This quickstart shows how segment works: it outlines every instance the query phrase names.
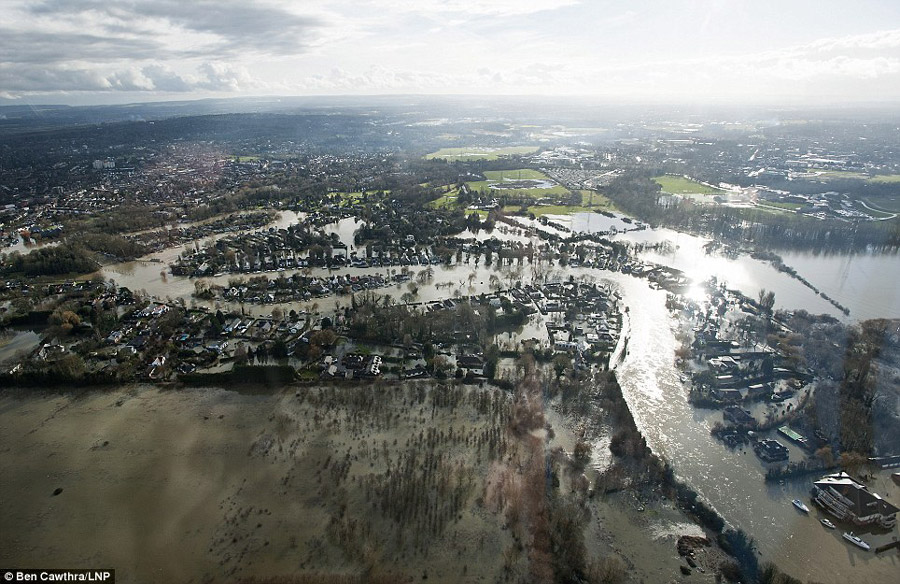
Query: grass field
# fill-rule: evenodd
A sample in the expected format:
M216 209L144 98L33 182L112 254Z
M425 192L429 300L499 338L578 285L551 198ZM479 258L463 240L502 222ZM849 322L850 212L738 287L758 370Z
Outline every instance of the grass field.
M709 187L698 182L681 176L665 175L654 177L654 181L661 185L663 192L680 195L691 194L718 194L722 192L720 189Z
M799 203L779 202L765 201L761 203L766 206L779 208L787 210L795 210L801 208L803 205Z
M563 215L584 212L592 212L596 210L618 211L613 202L602 194L586 190L581 190L581 205L570 206L564 205L532 205L527 208L528 212L538 216L550 214ZM456 187L427 204L430 208L459 208L458 197L459 191ZM521 176L523 180L528 179L542 180L546 178L541 172L523 168ZM470 188L477 192L478 188L489 188L489 181L479 181L472 183L468 183ZM521 210L521 206L507 206L502 209L508 213L517 213ZM489 171L484 174L500 179L501 171ZM518 180L518 171L502 171L503 177L515 172L515 176ZM558 185L552 189L535 189L543 194L556 189ZM488 211L477 211L483 220L488 215ZM529 193L528 189L514 192ZM474 212L466 210L467 214Z
M816 178L823 179L851 179L868 180L869 178L867 174L863 173L848 171L829 170L821 169L808 169L808 172L813 173L818 173Z
M900 213L900 196L888 196L886 197L881 197L865 199L865 202L872 207L885 212L894 213Z
M442 148L436 152L425 155L425 159L442 159L452 161L496 160L502 156L519 155L524 155L536 152L539 148L535 146L501 147L494 148L490 147L486 147L470 146L472 147Z
M895 198L892 202L892 200L881 199L881 204L877 205L873 205L868 201L865 202L870 206L866 207L861 201L854 201L853 204L856 209L877 219L884 219L893 216L895 213L900 212L900 206ZM893 203L894 211L891 210L891 203Z
M527 211L538 217L545 215L566 215L585 212L592 212L598 210L611 211L617 211L613 202L601 194L585 190L579 191L582 196L582 204L574 206L562 205L533 205L528 207ZM511 213L516 213L520 211L522 207L516 206L508 206L503 208L504 212Z
M444 194L440 197L428 203L428 206L432 208L454 208L458 206L457 199L459 191L455 187L448 192Z
M880 175L869 178L870 182L881 183L900 183L900 174L895 174L891 175Z
M488 180L498 181L509 180L525 180L529 179L536 180L552 180L543 173L537 170L531 169L515 169L517 170L487 171L483 173Z
M549 177L539 171L531 169L516 169L500 171L485 171L484 174L487 180L483 181L475 181L467 183L472 192L479 192L482 188L486 191L491 191L494 196L504 194L517 197L539 198L556 195L564 195L568 193L568 189L558 184ZM554 186L547 188L513 189L497 189L492 187L498 183L519 180L538 180L551 182Z
M592 212L593 208L581 206L542 205L528 206L528 212L533 214L537 217L545 215L565 215L584 212ZM519 211L521 207L515 206L508 206L503 208L504 212L509 213L515 213Z

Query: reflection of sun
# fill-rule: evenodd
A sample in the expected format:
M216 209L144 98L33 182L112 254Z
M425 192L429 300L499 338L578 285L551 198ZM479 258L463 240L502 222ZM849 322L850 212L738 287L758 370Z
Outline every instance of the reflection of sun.
M688 299L697 302L702 302L707 300L707 293L704 284L699 282L693 281L690 287L685 291L684 296Z

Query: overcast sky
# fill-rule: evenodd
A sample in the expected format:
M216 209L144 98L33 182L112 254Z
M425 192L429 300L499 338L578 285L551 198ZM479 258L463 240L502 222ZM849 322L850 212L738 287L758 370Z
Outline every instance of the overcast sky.
M259 95L474 94L582 95L614 100L792 102L900 101L900 0L376 0L0 0L0 97L27 103L105 103Z

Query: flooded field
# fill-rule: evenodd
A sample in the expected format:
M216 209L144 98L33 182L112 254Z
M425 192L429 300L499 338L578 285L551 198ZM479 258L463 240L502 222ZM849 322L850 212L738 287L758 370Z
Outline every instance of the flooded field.
M16 473L4 473L1 491L0 563L41 567L114 566L120 582L195 582L292 573L354 573L369 566L385 572L419 576L427 568L436 582L460 579L464 563L473 577L495 582L505 536L498 534L495 516L469 508L482 488L490 459L486 450L455 447L443 450L449 466L462 465L472 473L460 516L419 548L410 540L378 542L395 533L369 505L362 481L377 483L382 472L396 466L420 431L466 427L467 432L478 433L492 425L490 415L469 422L469 415L400 408L409 396L404 390L362 419L358 408L338 395L313 404L313 396L300 400L293 391L276 395L250 395L217 389L166 391L141 385L122 390L70 396L3 397L0 401L0 465ZM357 538L340 534L349 518L371 516L371 526L359 522Z
M531 571L532 556L518 549L513 534L529 528L507 510L519 500L513 494L546 487L542 471L531 486L515 471L536 453L541 471L549 450L572 442L566 419L550 416L558 438L530 454L508 433L502 394L472 386L434 398L433 384L394 384L389 386L293 388L264 396L210 388L169 390L143 385L65 395L7 392L0 400L0 467L15 470L0 481L0 564L54 568L77 566L115 567L119 583L232 581L245 576L367 574L387 575L390 581L477 582L499 582L508 573L515 579ZM678 571L677 536L699 531L669 504L658 503L647 509L626 492L591 500L585 543L592 559L614 556L635 581L668 582ZM525 507L521 512L533 517L536 510Z

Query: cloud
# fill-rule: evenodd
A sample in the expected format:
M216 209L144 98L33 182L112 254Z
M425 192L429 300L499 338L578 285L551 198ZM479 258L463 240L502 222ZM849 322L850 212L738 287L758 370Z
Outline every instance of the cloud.
M133 0L129 2L98 0L44 0L39 2L20 4L0 30L2 61L52 64L73 61L108 62L112 60L177 59L215 56L221 58L249 53L260 55L279 55L303 53L325 25L319 18L296 13L286 5L228 0Z
M111 91L185 93L201 91L234 93L266 89L273 86L252 76L245 67L219 62L208 62L187 73L178 73L166 65L158 64L109 70L99 67L80 67L58 66L36 68L26 64L0 64L0 78L7 80L2 88L5 97L23 93L45 93L57 91L73 92L80 91L107 92Z
M225 64L249 59L274 59L306 53L317 41L318 35L329 26L321 17L298 13L292 3L248 2L229 0L132 0L125 2L98 0L19 0L6 3L0 27L0 88L8 95L18 92L87 91L238 91L258 88L265 85L252 77L242 64Z
M383 8L406 12L412 12L426 14L458 14L478 16L511 16L526 15L541 12L555 10L580 4L582 0L416 0L412 1L404 0L376 0L374 4Z
M316 75L304 80L297 86L301 89L330 92L357 92L361 89L366 92L401 92L438 90L454 85L459 81L459 77L448 74L409 70L388 69L382 66L373 66L357 74L338 67L333 68L327 75Z
M266 88L267 84L253 77L245 67L224 63L205 63L198 69L206 78L197 82L198 87L212 91L221 91L238 92Z
M424 93L649 94L721 92L738 96L790 90L810 94L825 86L864 96L879 89L900 97L900 29L824 38L801 44L788 44L800 35L770 35L769 42L729 44L729 33L713 26L696 40L722 47L718 54L703 53L699 42L674 42L664 34L653 36L654 25L678 29L668 13L640 5L632 10L579 0L0 0L4 7L0 28L0 89L6 96L58 92L151 92L184 94L295 93ZM731 5L723 0L707 0L723 7Z
M900 48L900 29L887 30L871 33L824 39L818 40L800 47L800 50L815 50L821 52L829 52L854 49L879 50Z

